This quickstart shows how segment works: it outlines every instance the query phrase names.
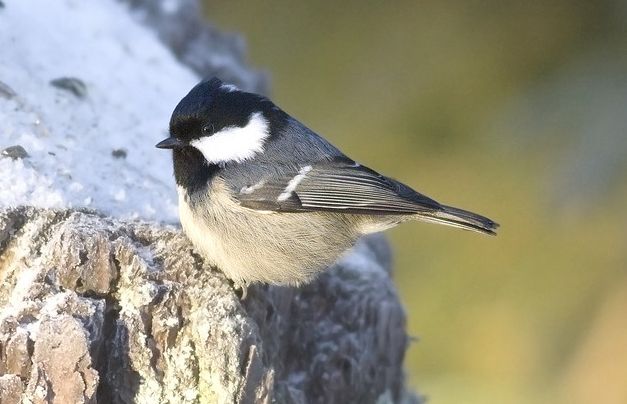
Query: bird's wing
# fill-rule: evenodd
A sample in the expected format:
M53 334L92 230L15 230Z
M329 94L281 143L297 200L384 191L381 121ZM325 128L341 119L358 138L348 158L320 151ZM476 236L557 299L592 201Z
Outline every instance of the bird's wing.
M441 210L441 205L433 200L396 181L379 174L346 158L338 158L334 160L319 162L295 167L282 174L257 178L255 182L234 190L234 196L242 206L256 210L286 212L321 211L331 211L347 213L386 214L412 214Z

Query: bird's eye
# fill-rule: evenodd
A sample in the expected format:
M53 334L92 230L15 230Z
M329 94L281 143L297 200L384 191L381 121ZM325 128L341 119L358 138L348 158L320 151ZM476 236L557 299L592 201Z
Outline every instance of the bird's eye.
M203 125L202 132L203 136L210 136L214 134L214 129L213 125L209 124L204 126Z

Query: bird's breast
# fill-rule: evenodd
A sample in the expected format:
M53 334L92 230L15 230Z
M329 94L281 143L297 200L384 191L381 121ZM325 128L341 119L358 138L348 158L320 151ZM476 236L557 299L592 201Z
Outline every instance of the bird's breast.
M196 249L210 263L218 267L231 279L295 285L305 282L332 263L346 250L352 246L361 233L357 229L358 216L318 212L288 213L271 213L245 208L232 198L226 187L219 179L203 190L206 194L188 194L184 188L179 189L179 211L182 227Z
M213 225L214 220L207 220L206 214L196 208L190 198L186 190L179 187L178 193L179 195L179 217L183 230L194 246L210 263L216 264L219 252L223 250L221 244L221 238ZM208 204L212 203L207 199Z

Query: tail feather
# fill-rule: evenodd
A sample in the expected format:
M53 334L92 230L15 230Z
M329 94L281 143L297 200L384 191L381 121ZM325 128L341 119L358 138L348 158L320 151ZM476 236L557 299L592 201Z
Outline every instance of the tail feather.
M467 211L449 206L441 205L441 209L433 211L419 213L420 220L447 225L490 235L496 235L496 230L500 225L486 217Z

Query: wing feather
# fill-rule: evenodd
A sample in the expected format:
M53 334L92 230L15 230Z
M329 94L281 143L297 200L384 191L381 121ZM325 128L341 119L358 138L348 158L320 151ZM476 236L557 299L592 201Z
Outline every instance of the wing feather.
M390 178L385 177L370 169L356 164L351 161L341 160L339 161L326 161L304 167L295 167L284 175L273 178L260 178L258 183L242 188L239 192L235 192L235 197L242 205L253 209L291 212L324 210L349 213L390 214L412 214L440 209L440 205L435 201Z

